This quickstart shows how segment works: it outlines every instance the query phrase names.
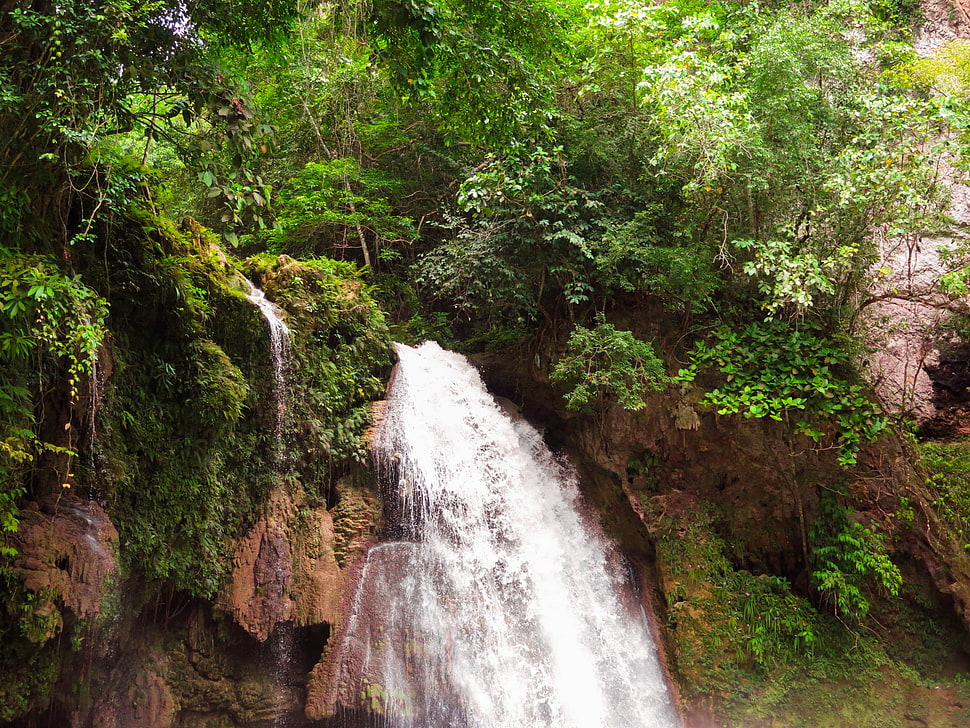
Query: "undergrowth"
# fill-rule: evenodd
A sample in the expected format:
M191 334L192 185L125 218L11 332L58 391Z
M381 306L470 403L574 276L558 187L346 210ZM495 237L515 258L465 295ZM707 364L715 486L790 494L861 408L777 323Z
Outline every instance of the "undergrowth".
M827 610L818 595L799 594L784 576L757 574L734 566L727 555L735 552L718 533L716 511L700 506L674 517L648 507L646 519L655 538L661 578L664 583L669 634L679 682L697 705L708 706L735 725L768 725L795 728L825 728L848 725L873 728L897 725L904 694L909 692L908 705L921 703L912 697L942 686L965 699L970 697L965 681L944 676L939 668L942 659L952 659L958 646L941 644L939 638L913 639L905 656L895 649L892 634L873 620L848 621ZM926 700L925 713L913 712L939 726L962 726L970 716L962 707L944 717L934 712L939 701ZM875 594L872 598L882 620L902 601ZM910 616L930 614L914 607ZM838 518L835 530L844 530Z

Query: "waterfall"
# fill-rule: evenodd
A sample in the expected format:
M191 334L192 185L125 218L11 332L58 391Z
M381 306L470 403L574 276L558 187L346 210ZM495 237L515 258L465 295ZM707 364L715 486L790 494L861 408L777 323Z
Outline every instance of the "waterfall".
M286 375L291 361L290 332L282 318L278 307L266 298L264 292L249 282L250 290L247 297L261 312L266 322L269 336L271 362L273 367L274 375L274 387L273 391L276 408L276 433L278 441L281 432L282 418L286 408Z
M576 477L568 465L550 453L536 429L507 415L487 393L476 370L462 358L429 342L416 349L398 345L400 362L375 444L379 477L389 490L385 496L391 541L372 548L363 567L359 588L335 655L334 693L339 725L356 724L350 711L339 721L341 705L378 714L377 723L406 728L675 728L678 722L644 614L625 583L618 556L597 525L582 515Z
M291 340L290 330L282 319L280 309L266 298L264 292L249 282L250 289L247 297L261 312L267 324L270 358L273 371L273 395L275 407L275 421L273 442L275 465L278 475L283 455L283 419L287 406L286 379L292 361ZM286 688L283 679L286 673L285 666L290 662L293 648L293 625L280 617L271 636L269 670L275 679L276 694L274 700L277 711L272 720L272 728L285 728L289 724L285 709L288 702ZM278 596L282 596L282 590L289 579L289 574L282 571L282 564L276 562L271 586L276 587ZM269 591L263 598L269 597Z

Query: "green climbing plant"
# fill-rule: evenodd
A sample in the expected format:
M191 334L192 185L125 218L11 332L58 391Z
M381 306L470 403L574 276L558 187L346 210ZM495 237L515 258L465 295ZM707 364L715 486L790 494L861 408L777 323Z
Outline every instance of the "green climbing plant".
M43 414L40 400L44 386L65 376L72 402L78 396L81 380L91 372L97 350L105 335L106 303L78 278L60 272L54 259L47 256L18 254L0 247L0 363L3 373L0 377L0 554L12 555L12 548L1 536L18 529L18 502L26 493L21 474L41 451L69 453L64 447L43 440L39 434L38 416Z

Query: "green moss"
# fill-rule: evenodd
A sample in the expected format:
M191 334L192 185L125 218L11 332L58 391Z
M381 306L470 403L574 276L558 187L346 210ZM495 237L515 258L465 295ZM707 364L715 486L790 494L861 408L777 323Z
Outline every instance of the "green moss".
M244 293L249 289L241 273L205 239L204 229L182 234L169 230L167 244L127 239L119 264L106 271L114 342L113 363L98 422L98 449L90 478L96 480L120 532L123 559L129 570L200 596L212 596L228 572L232 543L252 522L276 481L299 481L322 501L333 495L331 483L353 463L367 461L362 436L370 421L370 401L382 394L391 351L386 323L357 269L349 264L323 260L299 262L289 258L249 260L241 272L260 281L270 298L282 306L292 335L293 359L287 373L284 419L280 424L266 322Z
M370 424L370 402L382 397L392 355L391 340L384 314L377 305L373 288L364 283L361 272L351 263L326 259L298 261L282 256L268 268L265 259L248 259L242 269L251 275L262 270L264 290L284 310L287 322L293 332L292 343L295 366L287 385L289 443L299 443L299 447L289 447L289 457L302 482L322 497L327 497L325 485L342 475L349 463L364 464L369 461L362 437Z
M710 708L729 724L748 725L769 724L778 728L825 728L849 725L869 728L909 725L912 718L934 726L963 726L968 716L962 705L970 693L960 679L946 675L939 665L959 661L959 644L953 641L953 632L931 638L910 640L905 651L899 648L897 635L913 628L904 620L940 620L934 603L920 609L901 599L884 596L874 602L873 613L879 618L852 630L835 617L819 612L809 600L795 593L784 578L736 569L727 557L729 548L717 534L717 520L712 511L696 505L674 515L662 510L648 511L647 522L657 542L658 562L665 586L672 654L681 683L690 702Z
M815 651L821 619L805 599L794 594L785 578L734 569L727 558L725 543L714 533L712 516L702 511L692 511L688 518L674 520L658 516L653 523L659 561L666 574L668 617L674 641L678 667L689 690L701 696L732 699L746 685L760 682L776 666L811 657Z
M927 472L927 485L935 496L932 506L949 527L951 531L966 548L970 548L970 441L955 441L953 442L928 442L917 445L922 464Z
M333 521L334 538L332 547L335 559L340 567L345 566L351 557L367 542L372 539L381 519L381 506L370 473L357 471L337 481L338 501L331 510Z
M198 407L200 417L205 419L206 423L216 429L221 423L235 423L240 419L247 400L249 388L241 372L218 345L208 340L200 340L192 343L193 358L198 368L196 383L199 396L190 403Z
M25 592L21 579L8 571L0 570L0 586L5 597L0 610L0 722L11 721L25 714L32 709L46 704L59 674L60 655L58 641L50 639L60 632L63 626L61 615L49 598Z

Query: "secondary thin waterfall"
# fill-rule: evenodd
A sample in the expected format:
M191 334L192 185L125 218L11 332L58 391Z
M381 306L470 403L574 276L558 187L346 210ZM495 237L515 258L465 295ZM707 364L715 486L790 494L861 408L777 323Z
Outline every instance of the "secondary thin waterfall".
M286 375L291 359L291 334L280 314L278 307L266 298L264 292L249 282L250 290L247 297L261 312L267 324L269 339L271 360L274 372L274 394L276 409L276 416L277 440L279 438L283 415L286 408Z
M275 464L278 471L283 454L283 420L287 406L286 378L292 361L291 332L283 320L278 306L266 299L264 292L249 282L250 289L247 297L260 311L266 323L268 335L270 360L273 371L273 395L275 408L274 439L273 443ZM276 678L277 693L275 702L278 709L286 705L285 685L281 681L285 666L290 660L293 644L292 624L280 623L271 637L271 656L272 664L269 669ZM286 728L287 716L280 710L273 719L272 728ZM277 584L285 583L286 578L283 574L281 563L275 566Z
M624 582L618 556L595 524L581 516L576 478L571 469L550 452L535 429L504 412L487 393L476 370L463 358L429 342L416 349L398 345L400 361L375 443L379 475L390 490L386 495L390 535L398 540L378 545L370 551L336 657L337 706L358 706L380 716L377 723L413 728L675 728L678 723L644 614ZM342 725L359 725L361 710L346 712Z

